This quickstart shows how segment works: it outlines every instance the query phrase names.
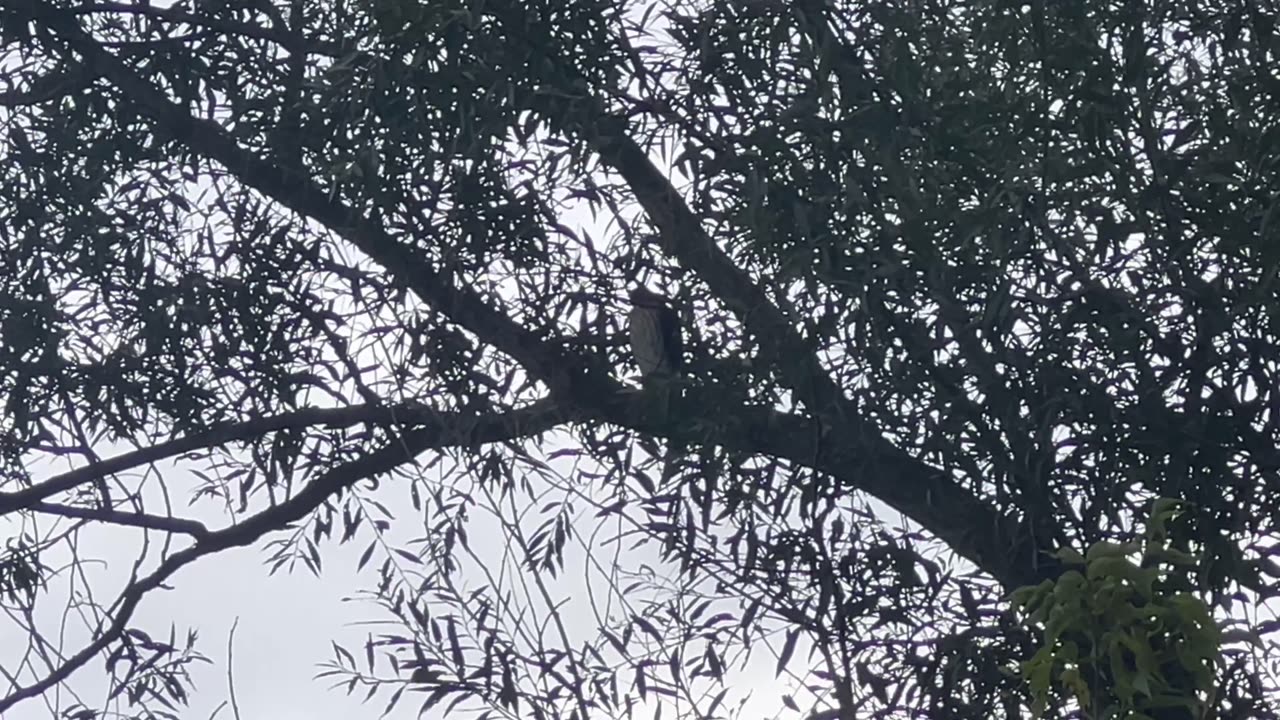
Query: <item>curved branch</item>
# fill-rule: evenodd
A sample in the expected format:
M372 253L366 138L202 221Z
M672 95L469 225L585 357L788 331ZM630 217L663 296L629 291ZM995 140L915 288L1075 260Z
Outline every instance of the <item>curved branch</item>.
M477 416L472 414L439 412L413 402L391 406L361 405L339 408L309 408L268 417L217 426L207 431L161 443L105 459L91 465L66 472L20 491L0 493L0 517L20 509L38 509L37 504L54 495L117 473L193 451L256 437L266 433L289 429L317 426L340 428L363 423L420 426L450 440L449 445L463 445L502 441L539 433L575 418L548 398L525 407L502 414Z
M601 402L602 419L627 428L695 445L708 444L778 458L828 474L848 488L867 492L911 518L1008 589L1035 583L1058 574L1059 564L1043 550L1053 539L1033 535L1034 529L1013 516L1005 515L958 484L947 471L924 464L880 437L858 438L852 441L836 436L832 428L823 422L762 407L741 406L725 407L725 399L715 391L704 388L688 388L681 398L673 399L671 417L679 419L669 424L654 422L632 404L635 393L621 393Z
M658 230L661 250L695 274L729 308L758 343L767 364L776 369L783 383L815 414L840 423L853 423L858 433L871 428L862 428L857 414L842 389L822 366L812 347L744 269L719 246L664 173L652 161L645 150L627 134L627 119L607 112L599 98L585 94L586 83L575 84L570 80L577 75L563 59L552 58L565 81L556 93L541 94L536 109L551 126L576 135L588 143L608 166L621 176ZM526 19L515 2L507 9L518 17L505 19L514 36L521 37Z
M428 259L316 184L302 168L285 166L245 149L218 123L193 116L109 52L77 25L72 17L40 0L11 0L5 10L41 24L66 46L58 50L75 52L117 86L141 111L156 121L161 130L196 153L222 165L240 181L300 215L319 221L380 265L401 284L448 319L473 331L486 343L514 359L558 396L585 400L610 390L608 374L596 372L580 357L551 347L539 336L488 304L479 293L458 285L449 270L437 270Z
M824 468L847 480L852 488L864 490L907 515L1011 588L1056 574L1059 565L1048 554L1061 544L1061 532L1046 515L1033 514L1025 523L998 512L944 472L912 457L885 438L874 425L864 420L857 408L825 370L809 344L755 282L715 242L666 176L656 167L642 148L626 133L625 120L607 115L596 102L583 102L566 89L569 100L547 95L548 120L564 125L555 118L572 117L578 133L596 148L601 157L624 179L661 233L662 248L683 266L692 270L726 303L757 342L781 379L819 420L822 432L808 431L806 444L819 437L818 457L840 458L863 470L851 478L845 465ZM778 438L766 434L758 439L762 448L778 442Z

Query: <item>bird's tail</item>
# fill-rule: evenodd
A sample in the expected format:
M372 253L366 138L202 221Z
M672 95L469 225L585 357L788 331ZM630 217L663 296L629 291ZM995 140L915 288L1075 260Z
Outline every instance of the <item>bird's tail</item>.
M659 487L663 487L678 474L687 449L687 443L678 438L678 424L672 414L673 405L678 406L678 401L681 395L681 386L676 376L663 378L656 392L659 415L662 424L669 432L667 446L663 461Z

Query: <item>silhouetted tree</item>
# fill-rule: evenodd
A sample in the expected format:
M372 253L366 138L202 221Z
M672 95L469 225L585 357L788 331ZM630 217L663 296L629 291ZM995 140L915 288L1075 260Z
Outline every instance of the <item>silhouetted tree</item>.
M328 543L360 542L380 616L398 623L362 653L339 648L328 671L395 704L409 688L434 705L540 718L616 718L676 700L690 719L731 714L725 675L763 651L802 683L787 705L836 709L842 717L1021 718L1028 696L1012 669L1034 644L1005 610L1003 591L1057 576L1049 551L1129 536L1137 508L1158 494L1192 502L1186 524L1206 562L1201 585L1226 611L1273 596L1280 432L1277 382L1280 114L1275 7L1256 2L900 2L896 0L203 0L160 3L4 0L0 252L0 512L15 532L0 567L5 604L37 645L46 632L28 613L56 563L90 559L81 534L108 525L153 541L120 597L94 601L83 647L9 670L0 712L110 661L120 709L176 716L196 647L134 626L137 604L183 567L231 547L267 543L274 566L319 569ZM624 332L626 288L640 283L675 298L683 310L688 362L668 413L640 412ZM1215 701L1218 717L1269 717L1274 671L1263 653L1227 655ZM595 631L583 635L560 608L586 571ZM626 563L610 542L660 550L661 569ZM665 442L682 448L672 473L655 471ZM395 525L414 527L416 543L392 542ZM411 507L388 503L389 484L411 496Z

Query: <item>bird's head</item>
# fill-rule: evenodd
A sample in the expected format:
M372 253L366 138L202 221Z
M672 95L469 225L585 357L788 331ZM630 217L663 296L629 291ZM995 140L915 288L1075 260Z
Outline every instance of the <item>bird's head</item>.
M629 300L636 307L655 308L665 307L667 303L666 298L653 292L642 286L637 286L630 291L629 296Z

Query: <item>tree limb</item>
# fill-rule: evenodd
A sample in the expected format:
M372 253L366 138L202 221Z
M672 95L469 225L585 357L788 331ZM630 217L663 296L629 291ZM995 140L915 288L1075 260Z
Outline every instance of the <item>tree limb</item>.
M573 414L547 398L525 407L502 414L477 416L469 414L438 412L414 402L391 406L360 405L341 408L309 408L268 417L216 426L207 431L157 444L102 460L97 463L66 472L20 491L0 493L0 517L20 509L39 509L37 505L51 496L120 472L190 452L283 430L316 426L335 428L349 427L361 423L421 426L450 439L449 445L473 445L512 439L539 433L574 418Z
M193 520L140 513L124 512L112 509L71 506L41 501L31 505L30 509L38 512L72 518L97 521L104 523L146 528L189 535L199 540L210 533L204 524Z
M487 343L519 362L525 369L551 389L553 395L583 399L609 390L610 379L583 362L583 358L551 347L536 334L489 305L479 293L458 285L449 270L437 270L429 260L314 183L302 169L285 166L243 148L218 123L193 116L124 64L79 27L71 16L38 0L15 0L6 4L6 11L41 24L65 47L54 49L74 52L112 81L139 110L154 119L163 131L198 154L219 163L246 186L255 189L298 214L320 222L375 261L406 288L450 320L477 333Z

